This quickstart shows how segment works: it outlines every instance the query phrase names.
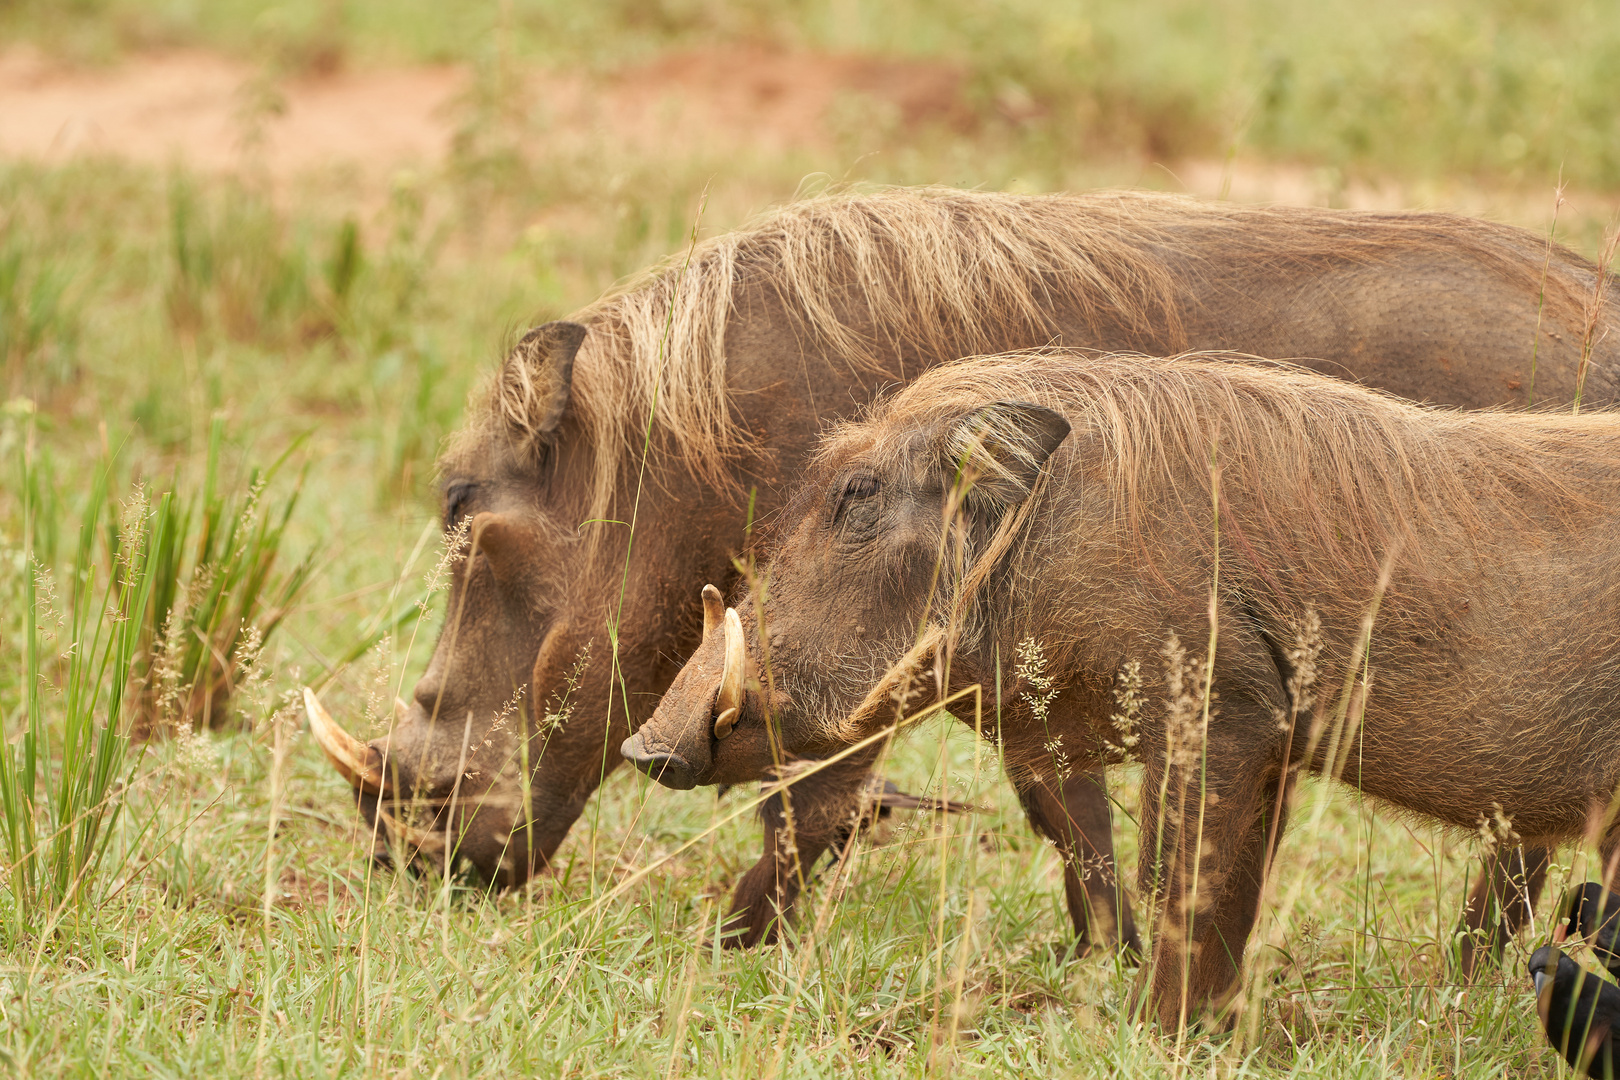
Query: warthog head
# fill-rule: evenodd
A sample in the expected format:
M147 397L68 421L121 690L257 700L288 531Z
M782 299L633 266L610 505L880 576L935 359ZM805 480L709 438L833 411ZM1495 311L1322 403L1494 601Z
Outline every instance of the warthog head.
M879 422L847 428L824 446L808 479L785 511L768 573L730 610L712 586L704 589L705 637L648 722L620 748L626 758L668 787L747 782L781 774L784 765L844 749L894 720L897 703L912 708L925 684L935 692L979 680L973 656L954 652L948 676L941 653L972 640L971 615L954 608L995 560L1019 508L1027 503L1044 463L1070 431L1066 418L1040 405L1013 401L952 415L947 403L932 422L902 429Z
M335 766L357 791L362 808L411 850L439 860L451 848L487 878L507 885L523 879L550 857L587 794L576 783L550 784L535 779L548 736L567 716L560 690L587 652L585 635L575 633L564 614L587 571L578 525L586 516L588 462L574 448L583 441L567 431L575 421L568 409L572 362L587 331L575 323L549 323L526 334L503 369L503 378L529 378L528 395L534 399L521 439L503 431L452 448L440 465L449 588L444 624L431 660L407 702L398 702L390 733L367 744L349 736L309 695L307 702L312 731ZM549 699L534 702L528 693L538 662ZM578 764L554 746L547 763L560 773Z

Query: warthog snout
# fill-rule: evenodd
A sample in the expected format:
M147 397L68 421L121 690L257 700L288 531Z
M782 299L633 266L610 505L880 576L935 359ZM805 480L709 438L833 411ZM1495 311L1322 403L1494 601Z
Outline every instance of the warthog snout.
M713 766L713 745L731 735L744 708L747 653L744 633L736 610L726 608L718 589L708 584L702 591L704 626L702 643L648 723L621 744L621 754L635 766L668 787L684 790L709 781Z
M688 790L697 786L698 773L685 758L676 753L651 751L645 747L640 732L630 736L621 746L621 754L636 767L665 786L679 790Z
M687 790L707 782L714 758L711 751L712 694L698 696L706 703L688 716L661 707L645 725L621 744L621 753L624 758L664 786L680 790Z

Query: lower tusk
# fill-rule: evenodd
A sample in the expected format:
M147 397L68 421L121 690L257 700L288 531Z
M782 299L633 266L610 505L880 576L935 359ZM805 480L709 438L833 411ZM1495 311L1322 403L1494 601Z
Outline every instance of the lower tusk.
M377 813L380 820L386 827L391 835L402 845L412 848L416 852L434 856L441 855L445 849L446 839L443 833L432 830L425 830L406 824L379 807Z
M394 716L396 724L403 724L409 713L409 706L400 698L396 696L394 703Z
M714 737L718 740L723 740L731 733L738 717L740 711L736 706L727 709L716 717L713 730Z
M307 717L312 735L340 774L356 789L371 794L386 794L389 786L381 763L381 756L376 749L356 739L335 722L321 705L312 689L304 687L304 698Z

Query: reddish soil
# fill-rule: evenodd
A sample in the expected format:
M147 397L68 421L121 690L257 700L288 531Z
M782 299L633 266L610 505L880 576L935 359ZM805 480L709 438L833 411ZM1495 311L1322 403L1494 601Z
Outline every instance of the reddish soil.
M684 131L700 137L718 135L729 142L752 143L774 149L825 143L837 106L846 101L851 113L877 123L912 127L932 123L965 129L974 119L963 97L963 72L952 66L929 62L856 56L801 53L785 54L756 48L686 53L664 57L649 66L620 73L611 83L609 107L621 124L654 120L678 139Z

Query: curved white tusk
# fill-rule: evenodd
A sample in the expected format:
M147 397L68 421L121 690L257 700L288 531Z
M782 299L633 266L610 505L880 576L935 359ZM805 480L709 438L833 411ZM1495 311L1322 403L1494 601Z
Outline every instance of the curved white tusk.
M386 794L389 786L381 764L381 755L373 748L357 740L335 722L321 705L312 689L304 687L304 698L307 717L312 735L340 774L356 789L373 794Z
M403 724L409 713L409 707L406 702L402 699L396 696L394 703L394 717L396 724Z
M704 611L703 641L707 641L720 627L724 619L725 609L723 598L718 589L710 583L703 587L701 594Z
M744 678L746 665L746 647L739 617L734 609L726 608L724 618L724 664L715 706L717 717L715 728L715 738L723 738L730 732L743 703Z

